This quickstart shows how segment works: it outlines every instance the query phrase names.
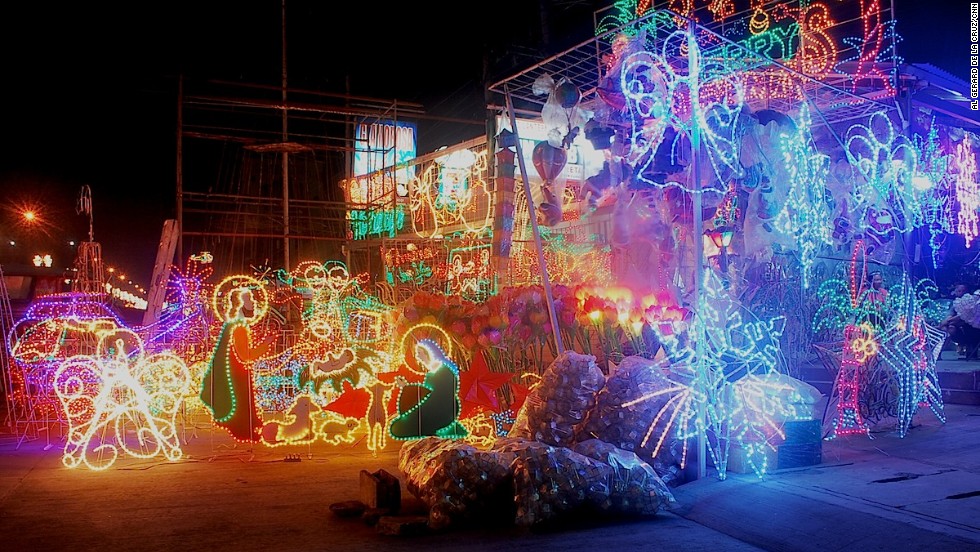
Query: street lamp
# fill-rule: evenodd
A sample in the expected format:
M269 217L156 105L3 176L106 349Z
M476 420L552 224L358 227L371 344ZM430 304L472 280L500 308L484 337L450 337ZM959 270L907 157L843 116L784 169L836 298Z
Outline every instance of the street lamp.
M727 256L727 249L731 242L734 232L732 228L728 226L721 226L707 232L714 245L720 250L720 267L722 272L727 272L728 259Z

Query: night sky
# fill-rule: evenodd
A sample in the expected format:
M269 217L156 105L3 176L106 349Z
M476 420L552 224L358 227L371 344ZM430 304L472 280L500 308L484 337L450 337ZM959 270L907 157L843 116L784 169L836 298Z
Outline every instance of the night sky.
M0 55L3 78L0 129L6 135L0 159L0 189L4 194L0 233L4 238L28 231L15 223L14 211L29 204L37 207L43 226L30 230L32 239L54 243L86 239L88 221L74 210L80 187L92 187L95 239L101 243L106 262L128 272L136 283L147 285L164 219L175 217L175 169L176 75L277 85L281 74L280 1L172 1L88 3L4 2L0 10ZM287 0L289 86L343 93L347 76L354 94L422 103L430 114L481 121L485 114L481 86L486 58L493 78L505 77L592 35L593 12L611 2L580 0L505 0L488 4L447 2L349 3L339 10L332 1ZM896 0L902 56L909 62L929 62L965 80L968 76L968 2ZM480 133L475 131L445 143L463 141ZM425 153L425 136L420 136L420 153Z

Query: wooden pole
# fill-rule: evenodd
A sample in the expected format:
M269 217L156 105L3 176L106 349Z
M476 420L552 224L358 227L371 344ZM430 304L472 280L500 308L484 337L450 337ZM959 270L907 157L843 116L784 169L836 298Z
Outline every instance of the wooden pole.
M289 200L289 154L284 148L282 154L283 220L283 243L284 267L287 272L291 269L290 256L290 223ZM288 138L287 122L288 118L287 97L287 71L286 48L286 0L282 0L282 102L282 143L287 142Z
M182 151L183 127L183 75L178 76L177 113L176 154L176 221L178 236L176 251L177 255L176 260L179 266L183 266L184 261L183 242L183 202L184 198L183 189L182 169L183 159Z
M513 106L512 96L506 84L504 89L509 119L516 139L516 152L527 202L533 237L548 307L549 314L558 354L563 355L564 347L554 306L554 302L549 275L544 256L542 244L537 222L534 204L531 193L530 185Z

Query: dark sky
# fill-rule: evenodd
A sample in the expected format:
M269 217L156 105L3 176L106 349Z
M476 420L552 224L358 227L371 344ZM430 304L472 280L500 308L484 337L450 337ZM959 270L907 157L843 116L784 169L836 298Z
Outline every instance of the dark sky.
M280 1L232 1L142 0L134 2L4 2L0 8L0 63L2 71L0 130L6 134L0 160L0 183L6 209L30 203L40 205L50 236L84 239L88 222L73 209L82 185L92 187L96 240L101 242L106 261L130 272L138 283L147 284L163 221L175 216L175 75L277 85L280 77ZM506 76L591 35L594 10L611 3L594 0L504 0L492 3L426 2L350 2L337 9L335 1L287 0L287 33L290 86L342 93L349 75L353 94L422 102L430 113L450 117L479 119L483 116L481 84L485 51L496 77ZM902 55L910 62L930 62L963 78L967 78L968 2L896 0ZM0 234L13 232L7 212L0 220Z

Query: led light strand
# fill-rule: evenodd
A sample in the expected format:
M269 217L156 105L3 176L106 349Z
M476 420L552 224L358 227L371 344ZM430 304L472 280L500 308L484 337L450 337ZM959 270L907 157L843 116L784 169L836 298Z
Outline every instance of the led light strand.
M968 134L957 147L953 161L955 168L955 192L958 205L957 218L957 232L964 237L968 249L980 232L980 223L978 223L978 209L980 209L980 185L978 181L976 158L972 150L972 142Z
M91 470L103 470L111 467L120 455L138 458L150 458L160 455L173 462L183 457L176 427L176 414L189 391L190 375L183 361L169 352L146 356L140 336L129 330L101 331L96 355L76 355L61 363L54 375L54 389L64 409L69 428L62 460L65 466L73 468L83 465Z
M629 163L636 166L635 179L659 187L678 186L688 192L694 191L679 182L659 182L644 175L652 166L654 155L662 142L669 126L681 133L689 132L698 125L711 165L719 182L727 182L726 174L737 178L741 173L741 166L738 162L738 140L736 126L744 100L744 83L720 62L702 56L696 38L685 32L677 31L668 36L659 53L639 52L631 54L624 60L620 80L620 87L628 102L632 119L632 137ZM692 64L684 73L670 62L686 51L683 59L691 58ZM728 186L709 185L702 191L724 193Z
M825 199L827 178L829 171L829 157L816 151L812 146L812 139L809 129L811 123L807 103L801 105L797 135L781 134L779 143L783 159L783 165L789 177L785 203L772 224L781 232L794 238L799 257L803 287L809 287L809 272L822 246L833 244L828 222L832 215Z

